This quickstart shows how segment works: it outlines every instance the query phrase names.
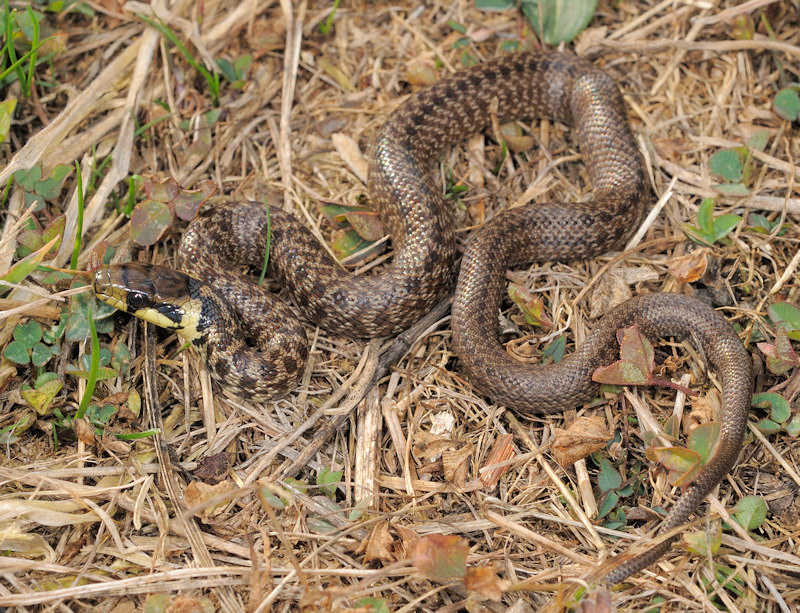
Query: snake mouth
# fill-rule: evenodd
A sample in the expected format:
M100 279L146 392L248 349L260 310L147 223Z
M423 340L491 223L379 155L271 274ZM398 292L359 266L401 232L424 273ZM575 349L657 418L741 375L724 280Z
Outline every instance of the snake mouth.
M202 301L194 297L194 289L200 282L186 274L167 267L136 262L130 262L125 264L104 266L97 270L94 276L93 291L98 299L118 309L161 327L175 330L187 340L195 341L200 335L197 329L202 317L203 306Z

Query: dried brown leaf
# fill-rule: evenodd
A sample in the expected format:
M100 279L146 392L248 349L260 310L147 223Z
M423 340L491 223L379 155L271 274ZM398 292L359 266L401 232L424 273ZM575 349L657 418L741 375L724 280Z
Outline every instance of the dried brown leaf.
M680 283L691 283L697 281L705 275L707 269L708 263L707 257L710 252L709 248L700 248L689 254L669 260L667 263L668 268L673 277Z
M604 419L600 417L580 417L571 423L566 430L556 429L556 435L552 447L554 457L560 466L568 466L604 448L612 436Z
M501 601L504 591L508 588L509 582L500 578L494 570L488 567L472 567L467 569L464 578L464 585L467 590L478 592L482 596L487 599L497 602Z
M218 515L223 512L230 499L224 495L236 489L236 486L230 481L223 481L215 485L210 485L197 481L193 481L187 487L184 493L184 499L188 507L193 508L200 508L198 515L202 521L206 522L213 517Z
M469 466L468 462L473 453L473 446L471 443L454 450L446 450L442 452L442 458L444 474L446 481L458 486L462 486L465 482Z
M370 533L362 542L356 551L357 554L364 553L364 564L377 560L387 564L397 561L395 550L394 539L389 531L389 522L384 520L376 524Z

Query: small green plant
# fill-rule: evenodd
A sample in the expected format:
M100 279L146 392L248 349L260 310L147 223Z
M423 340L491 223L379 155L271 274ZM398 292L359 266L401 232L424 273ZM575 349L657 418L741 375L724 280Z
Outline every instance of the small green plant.
M223 59L215 61L216 65L213 72L208 70L201 61L194 57L175 33L160 19L151 19L141 14L137 14L140 19L155 29L175 46L184 58L196 71L202 75L206 82L212 99L213 106L219 106L220 96L220 74L227 79L235 90L243 87L247 72L251 67L253 59L249 54L236 59L233 63Z
M26 206L36 203L34 210L38 211L43 209L47 201L54 201L60 196L63 184L72 169L72 165L64 164L58 164L51 170L47 177L43 178L42 166L38 164L29 169L22 169L15 172L13 176L16 183L23 190Z
M337 489L343 475L343 471L341 470L334 471L326 467L320 470L317 476L316 482L323 494L332 500L335 500Z
M760 528L767 516L768 508L764 499L760 496L749 495L741 498L737 503L732 514L732 518L747 531L751 532Z
M792 346L786 328L782 326L778 326L774 343L763 342L757 343L757 346L766 357L767 368L772 373L776 375L783 375L800 365L800 360L797 355Z
M319 28L321 33L326 36L331 32L334 19L335 15L340 3L340 0L334 0L332 9L328 16L324 21L319 24Z
M714 217L713 212L714 199L710 198L706 198L702 202L698 210L696 227L686 224L682 228L689 238L700 244L711 246L717 241L724 242L728 239L724 238L736 227L741 220L741 216L733 214L725 214Z
M571 42L589 23L594 15L598 0L520 0L518 4L516 0L474 0L477 9L489 11L501 11L515 8L518 6L540 38L550 45L557 45L562 42Z
M768 314L775 327L784 329L789 339L797 341L800 341L800 309L796 306L787 302L776 302L768 307Z
M776 95L773 101L773 109L778 116L787 121L797 121L800 117L800 84L793 84L780 90Z
M765 235L769 235L777 230L777 236L784 236L790 224L785 223L781 224L780 216L771 222L766 216L752 212L748 214L748 225L747 229L756 233Z
M748 186L753 168L754 151L763 151L768 142L769 134L768 130L759 130L752 134L745 146L721 150L714 153L709 160L709 169L711 173L722 178L726 182L712 186L715 190L722 194L730 196L747 196L750 192Z
M19 365L31 364L36 367L40 368L46 365L54 355L58 355L60 348L56 345L49 346L42 341L43 333L41 325L32 320L28 322L17 324L13 332L13 341L7 345L3 353L3 357Z
M512 301L519 306L525 318L525 322L529 325L544 327L552 327L553 323L547 316L543 298L538 294L534 294L527 290L524 286L514 283L510 283L508 287L508 294Z
M646 453L647 460L656 461L663 465L668 471L668 479L671 485L684 487L689 485L696 479L702 468L708 461L719 437L720 427L720 422L707 422L694 429L687 438L687 446L653 447L648 447Z
M0 283L0 295L6 291L4 286L18 284L30 274L39 267L42 260L51 250L56 243L60 240L60 236L55 236L38 250L28 255L13 265L6 274L0 277L0 281L4 281L6 283Z
M373 210L365 206L328 203L320 208L321 213L334 227L338 228L334 234L331 246L336 257L341 260L346 259L352 264L363 261L369 257L381 251L385 245L378 242L386 233L384 224Z
M479 60L469 49L470 39L467 35L467 30L462 24L454 20L448 20L445 24L456 32L461 35L452 45L452 49L461 49L461 63L464 68L476 65Z
M136 15L143 21L155 29L178 49L185 59L197 72L201 74L206 81L212 98L212 102L214 106L218 106L220 94L220 72L214 71L213 74L199 61L191 54L187 48L173 31L159 19L157 21L149 18L141 14Z
M626 524L626 518L624 512L616 507L621 499L633 495L634 489L632 483L626 483L622 476L619 472L607 458L603 457L600 460L597 484L600 490L605 494L598 510L598 519L608 518L604 523L605 528L618 529Z
M131 238L141 246L151 246L157 242L173 224L175 216L186 221L192 219L201 206L216 190L216 186L210 181L203 182L198 189L190 190L181 188L173 178L162 179L152 176L145 176L142 185L145 197L135 205L131 214Z
M755 394L752 399L752 406L758 408L770 409L770 416L760 420L757 424L758 429L765 434L771 434L783 431L794 437L800 436L800 413L792 416L791 408L788 401L782 396L773 392L762 392L764 393Z
M607 366L598 368L592 375L593 381L603 384L619 386L630 385L656 385L677 389L690 396L697 396L694 392L671 381L654 377L653 374L655 367L653 346L645 336L639 331L638 326L634 325L617 331L617 339L620 346L620 360Z

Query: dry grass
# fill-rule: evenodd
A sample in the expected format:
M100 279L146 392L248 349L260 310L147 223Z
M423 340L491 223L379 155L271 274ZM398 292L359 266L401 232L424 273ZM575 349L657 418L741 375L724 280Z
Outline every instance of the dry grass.
M365 597L384 597L391 611L529 611L564 602L563 589L633 541L652 523L618 533L595 521L598 506L597 469L590 461L561 468L549 452L554 430L586 414L601 418L629 444L603 453L626 469L645 458L637 424L660 424L685 401L663 391L634 391L598 407L520 424L504 407L492 405L465 382L450 351L447 317L430 326L377 388L368 389L381 345L344 339L307 327L315 349L302 389L282 400L255 407L224 396L190 356L174 358L175 337L131 327L120 316L114 338L129 345L134 357L130 376L98 385L96 398L138 389L145 400L141 423L118 419L112 430L162 429L162 436L128 445L105 439L90 447L62 432L60 449L54 451L47 417L7 444L0 472L5 556L0 559L0 604L15 610L138 611L149 593L207 598L218 611L346 610ZM386 116L416 88L407 83L407 68L415 62L441 62L440 76L458 68L465 48L478 61L498 54L501 41L519 37L521 24L513 12L480 13L469 3L343 3L327 36L318 29L331 10L328 3L180 1L170 11L154 1L153 7L202 58L255 56L243 90L223 88L223 119L213 127L211 151L195 157L189 149L198 135L178 125L212 108L206 85L174 50L132 15L147 5L97 0L95 21L70 16L57 23L70 39L48 76L60 84L29 102L4 151L3 186L12 171L34 164L81 163L88 176L96 145L99 157L114 151L113 162L86 205L83 265L100 239L129 252L126 220L106 205L111 193L124 194L128 173L164 173L188 187L211 178L226 196L279 199L329 238L331 230L318 211L319 200L355 203L364 196L361 155ZM575 46L616 78L625 95L656 195L670 195L627 253L572 265L554 264L513 272L547 302L554 329L529 343L535 350L568 330L579 343L610 298L650 291L699 292L727 299L726 316L750 336L757 319L774 300L800 301L797 248L800 241L799 142L795 128L771 112L772 97L787 82L800 81L800 22L791 2L633 1L600 3L596 18ZM619 610L642 610L658 595L666 600L661 611L791 611L800 607L800 469L800 445L785 433L764 438L753 428L737 465L695 523L698 529L718 525L743 495L758 494L770 503L767 519L755 533L726 531L713 563L732 570L733 590L719 586L711 559L689 553L682 544L612 597ZM469 186L458 214L459 236L515 202L584 198L589 190L568 133L561 125L522 123L538 143L526 156L510 156L497 176L485 171L501 159L494 138L479 136L445 154L443 164ZM755 155L748 198L720 198L714 212L759 213L787 223L784 236L755 234L740 224L728 246L716 245L708 256L719 272L692 288L679 285L666 269L668 261L694 250L680 226L694 222L701 198L715 195L707 159L720 148L740 146L757 128L770 131L768 147ZM415 539L430 533L458 534L470 540L469 566L488 566L516 589L494 604L456 582L438 585L415 575L407 557ZM272 509L262 498L271 483L291 473L312 482L323 467L344 470L336 501L345 512L363 500L369 511L359 522L331 510L317 489L297 494L286 509ZM59 296L29 279L2 304L0 346L6 346L17 323L33 316L47 325L58 317ZM35 373L2 362L2 427L12 425L28 410L19 390ZM652 466L639 496L623 499L623 506L669 506L678 494ZM24 213L19 190L13 191L0 247L0 271L12 263L16 222ZM186 483L200 462L221 452L223 485L210 492ZM67 216L67 237L54 265L66 265L76 229L77 198L72 177L59 204ZM755 40L739 40L732 34L736 18L762 11L775 31L771 40L759 23ZM514 452L496 486L485 484L491 448L499 438ZM667 348L674 378L691 372L702 383L702 362L679 347ZM73 413L85 386L67 375L55 406ZM135 257L159 262L171 259L178 235ZM158 98L178 112L134 138L134 115L140 125L164 115ZM475 39L461 49L447 20L459 21ZM61 366L90 347L71 343L55 361ZM782 382L761 368L759 391ZM782 390L797 412L796 385ZM341 530L326 534L318 525L323 517ZM703 418L701 402L685 410Z

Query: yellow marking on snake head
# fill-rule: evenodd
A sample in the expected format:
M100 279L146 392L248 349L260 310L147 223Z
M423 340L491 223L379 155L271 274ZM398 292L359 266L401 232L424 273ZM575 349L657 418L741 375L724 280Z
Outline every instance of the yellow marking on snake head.
M194 280L187 275L169 268L134 262L126 264L106 266L97 270L94 277L93 290L98 299L144 320L164 328L176 330L185 340L193 341L202 336L198 328L201 319L202 305L201 300L191 297L189 286Z

